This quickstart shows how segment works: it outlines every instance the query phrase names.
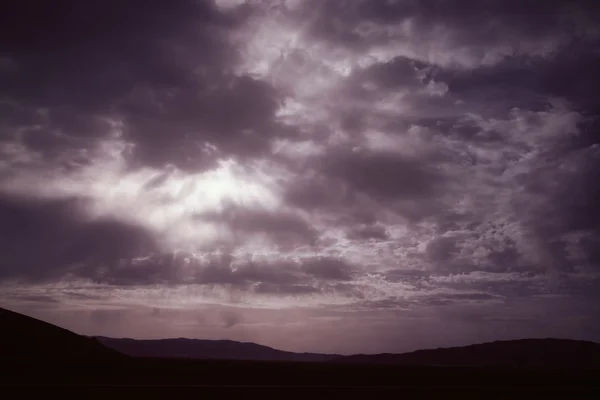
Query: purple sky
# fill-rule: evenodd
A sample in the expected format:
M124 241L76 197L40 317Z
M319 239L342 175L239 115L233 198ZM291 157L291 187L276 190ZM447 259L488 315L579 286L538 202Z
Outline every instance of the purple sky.
M0 305L55 323L83 334L140 338L185 337L252 341L286 350L342 353L391 352L521 337L558 337L600 341L600 100L600 16L593 1L483 0L264 0L165 1L153 0L19 0L0 5Z

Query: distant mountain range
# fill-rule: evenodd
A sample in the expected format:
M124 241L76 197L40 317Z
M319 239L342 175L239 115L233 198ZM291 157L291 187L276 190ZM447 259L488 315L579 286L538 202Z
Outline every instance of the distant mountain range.
M331 360L341 356L335 355L308 353L297 353L278 350L263 345L226 340L205 340L181 338L152 340L140 340L124 338L95 337L98 341L106 346L125 354L134 357L161 358L222 359L276 361L294 361L315 362Z
M422 350L409 353L343 356L332 354L298 353L288 352L253 343L244 343L226 340L169 339L149 340L122 339L102 337L86 337L24 315L0 308L0 359L26 361L60 360L111 361L130 358L171 358L273 361L311 362L345 364L363 364L417 366L432 365L447 366L526 367L573 368L600 368L600 343L558 339L527 339L476 344L471 346Z
M498 341L461 347L442 348L422 350L401 354L352 355L343 357L335 360L345 363L358 364L388 364L408 366L413 365L509 367L590 368L600 368L600 344L595 342L549 338L547 339L527 339L504 341Z
M399 354L384 354L343 356L332 354L300 353L287 352L252 343L246 343L224 340L202 340L181 338L175 339L147 340L123 339L97 337L99 342L124 354L135 357L250 360L320 362L327 361L346 364L427 365L450 366L530 367L600 368L600 344L592 342L560 339L526 339L507 341L499 341L460 347L431 349Z

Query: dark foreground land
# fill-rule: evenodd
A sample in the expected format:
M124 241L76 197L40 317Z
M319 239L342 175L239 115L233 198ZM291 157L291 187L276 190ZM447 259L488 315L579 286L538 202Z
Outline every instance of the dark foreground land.
M575 343L552 340L538 341L498 342L461 348L428 350L400 355L351 356L311 362L286 361L228 360L131 357L107 347L95 338L89 338L8 310L0 309L0 398L28 398L32 396L73 396L81 399L134 396L190 396L195 398L240 396L253 397L269 394L281 398L331 397L335 398L383 396L393 395L408 398L549 399L600 398L600 369L598 365L597 344L588 342ZM261 357L290 356L267 348ZM231 343L226 345L228 357L239 356L230 352ZM456 363L465 361L474 365L457 367ZM510 360L516 360L518 366L506 365ZM242 356L247 357L246 346L242 346Z
M440 398L444 396L459 396L463 398L510 399L565 398L600 398L600 371L594 370L473 367L418 367L379 365L346 365L334 363L310 363L246 361L179 360L173 359L129 359L118 362L16 362L0 367L0 392L27 393L34 391L80 393L88 397L103 394L187 394L198 396L222 393L251 395L260 392L273 392L287 397L304 394L344 394L366 395L384 392L409 395L413 398Z

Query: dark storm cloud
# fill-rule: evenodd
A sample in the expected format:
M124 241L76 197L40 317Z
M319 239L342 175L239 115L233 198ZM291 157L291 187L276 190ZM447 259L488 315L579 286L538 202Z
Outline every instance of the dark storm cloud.
M300 178L291 183L285 194L285 199L289 204L309 210L313 210L317 208L329 208L338 210L342 206L348 206L354 204L356 193L348 188L344 181L320 173L319 175L306 178Z
M3 279L14 278L26 280L56 279L70 272L77 274L86 274L85 270L77 270L88 265L99 265L103 263L116 263L119 259L135 257L157 248L156 244L149 234L140 228L112 220L88 220L82 215L81 201L76 199L61 201L40 201L28 199L1 197L0 202L0 234L1 262L0 275Z
M269 135L274 127L272 119L279 101L277 93L265 83L249 77L239 77L223 73L220 77L209 76L182 86L146 90L125 100L124 110L125 134L137 144L135 152L135 161L140 161L144 165L163 166L170 163L185 169L204 167L208 166L220 152L251 156L258 156L267 152ZM206 147L206 143L217 146L217 154L211 154Z
M207 23L217 20L218 14L208 6L209 2L176 1L169 5L156 1L130 1L126 3L97 1L83 3L66 0L50 3L34 0L7 3L2 6L3 23L1 36L4 50L19 66L19 78L6 83L5 96L41 106L66 105L106 110L114 99L128 92L133 84L150 81L156 84L179 84L188 77L190 72L171 62L166 44L189 28L189 24L195 21ZM213 47L212 56L222 54Z
M377 199L384 199L421 198L435 195L437 183L443 183L443 176L436 170L418 160L411 160L399 155L391 153L378 154L367 152L349 152L342 154L329 156L329 160L325 162L324 170L328 173L344 180L357 190L368 194Z
M337 146L330 146L324 155L314 157L313 172L309 178L295 180L287 189L286 198L292 204L308 210L320 209L346 213L350 209L352 213L369 211L356 206L361 194L393 207L397 213L416 221L439 211L441 205L437 203L437 197L443 193L448 182L442 163L458 158L452 151L439 146L432 135L414 122L420 122L421 117L407 116L392 110L381 110L377 103L401 91L406 102L424 104L416 114L436 113L437 101L433 97L443 97L426 92L433 82L428 64L399 55L388 61L374 64L365 68L356 68L341 85L340 95L344 100L339 107L331 110L332 116L349 136L347 143ZM374 145L380 148L373 149L366 136L367 128L372 129L373 120L377 122L376 132L382 132L391 143ZM445 107L451 106L455 99L439 101ZM435 125L440 121L436 117Z
M384 205L390 210L410 221L418 221L440 211L444 206L438 203L438 198L450 181L437 163L425 158L415 158L389 152L377 152L362 149L355 151L334 151L322 160L318 168L324 179L340 186L340 190L333 191L309 185L309 190L291 199L297 201L302 198L306 203L298 205L335 211L343 222L364 223L369 221L362 221L363 216L374 211L358 202L361 195ZM292 186L292 191L301 189ZM398 131L398 135L404 134Z
M600 56L597 51L600 42L600 38L584 40L574 40L566 46L557 49L552 57L544 57L526 55L506 57L497 63L470 70L446 68L437 68L430 74L448 86L448 94L472 102L484 102L488 113L491 109L497 112L506 112L515 107L531 110L542 110L548 107L547 101L550 96L566 98L572 102L575 109L586 114L597 113L600 109L596 94L600 88L594 73L600 65ZM484 100L491 97L495 98L494 103Z
M236 76L231 69L238 57L237 48L227 40L229 31L239 23L234 14L220 14L209 1L180 0L168 4L158 1L133 1L124 3L97 1L86 2L62 1L50 4L38 0L2 5L3 19L0 46L18 68L14 73L0 75L0 86L3 97L13 106L1 108L8 133L20 129L25 145L49 155L54 151L90 147L96 138L106 136L112 129L105 118L121 122L126 139L135 143L132 161L138 165L163 166L170 163L189 170L213 166L217 154L207 144L216 145L219 151L257 155L267 150L266 136L272 129L272 119L279 97L269 85L245 76Z
M328 213L330 219L329 223L346 228L348 238L356 240L385 240L388 236L385 227L377 225L378 218L377 213L370 205L361 204L360 199L361 192L348 181L345 176L337 176L328 169L330 164L338 162L337 160L329 160L317 165L317 174L306 178L298 178L288 186L284 194L286 202L301 209L313 212L323 211Z
M394 111L391 107L381 109L377 103L383 101L394 95L400 95L404 105L410 105L411 112L419 115L426 116L432 113L438 113L442 110L447 113L451 110L457 111L456 96L446 96L448 88L440 68L428 63L403 56L395 56L387 60L378 61L367 67L357 68L346 79L339 90L341 97L356 102L362 103L363 107L347 106L338 111L341 126L351 133L362 132L370 126L369 120L376 120L385 131L396 132L410 129L411 123L410 118L403 113ZM363 105L368 103L368 108Z
M384 94L393 92L399 90L410 90L421 89L429 81L428 72L428 64L402 56L397 56L388 61L376 63L371 66L366 68L358 69L349 76L348 80L343 86L343 90L345 94L350 95L354 98L360 98L366 100L379 100Z
M491 272L518 271L526 272L538 270L540 266L525 259L519 248L520 244L508 234L502 231L502 225L497 229L483 225L471 224L471 228L458 234L442 234L436 236L428 242L423 255L431 268L430 273L447 275L452 274L468 273L474 271L487 271Z
M577 170L566 174L563 178L562 183L551 195L556 211L560 211L555 217L564 230L591 230L600 229L600 212L597 206L600 201L600 188L597 183L600 179L600 144L595 144L571 156L578 157Z
M448 104L460 100L461 104L450 118L445 115L445 108L431 110L431 116L421 120L409 117L397 124L391 123L384 126L394 135L404 135L401 131L413 123L422 124L441 137L448 150L441 158L408 158L396 154L341 151L327 153L322 181L338 182L342 189L328 192L317 185L291 189L304 203L297 204L309 208L338 203L346 208L357 200L345 193L365 193L388 206L399 199L409 199L421 202L412 209L397 209L403 214L433 217L438 235L451 231L463 231L458 235L433 236L424 255L433 272L442 274L465 273L473 271L555 271L561 279L567 279L565 275L574 271L573 260L586 265L598 265L593 248L600 224L593 209L598 169L596 123L594 117L580 120L581 115L593 115L595 111L594 80L589 74L597 64L597 48L590 42L569 42L571 47L559 47L551 58L523 55L507 57L502 61L466 71L460 68L430 68L402 57L369 68L351 77L356 80L356 98L369 98L360 89L360 83L370 82L380 86L372 100L388 87L417 89L419 80L415 66L420 66L432 77L447 85ZM451 172L461 170L484 171L490 178L481 183L481 189L500 192L505 184L494 178L504 176L524 189L512 202L513 209L502 217L519 219L518 225L499 225L497 236L488 224L486 213L504 214L496 210L504 207L502 201L491 197L484 203L459 213L430 199L449 192L448 180L438 167L449 167ZM567 122L574 114L562 113L551 100L556 97L565 99L579 112L576 123ZM512 295L537 293L538 288L515 288ZM585 233L574 243L567 243L565 236L580 231ZM555 128L557 133L544 138L535 138L537 132ZM524 255L524 247L534 247L535 259ZM357 110L357 114L372 115L377 113L373 109ZM512 11L500 16L510 26ZM358 127L350 133L364 130Z
M376 225L365 225L355 227L349 231L347 235L349 239L362 240L372 240L381 241L389 239L389 235L385 227Z
M202 213L195 216L198 220L208 222L212 221L225 224L237 235L246 238L254 234L264 234L276 243L282 245L288 245L314 243L317 237L317 232L306 222L298 216L290 213L278 212L271 212L260 210L245 209L237 206L229 206L218 212L212 212Z
M597 269L599 264L593 244L600 235L600 220L596 205L599 199L597 186L600 168L600 154L598 144L580 143L576 140L565 145L552 147L529 171L518 177L525 197L515 204L515 209L527 230L529 236L522 240L537 249L538 256L534 261L560 274L572 272L580 266ZM585 131L579 135L589 135Z
M351 280L352 274L352 266L341 260L327 257L317 257L319 258L310 259L303 262L302 269L307 273L318 279L327 280L338 280L342 281Z
M414 40L423 42L441 40L452 43L457 46L468 46L483 53L486 47L507 44L517 47L528 40L538 40L580 34L586 34L595 23L594 17L596 8L593 1L586 0L567 2L561 0L542 2L531 0L517 2L464 0L455 1L437 0L415 1L357 1L327 2L321 4L319 16L313 26L314 36L355 48L364 48L375 43L386 44L394 37L387 32L382 32L375 29L370 32L365 28L362 33L357 29L360 22L368 22L380 27L410 20ZM436 37L435 34L444 34L444 37Z

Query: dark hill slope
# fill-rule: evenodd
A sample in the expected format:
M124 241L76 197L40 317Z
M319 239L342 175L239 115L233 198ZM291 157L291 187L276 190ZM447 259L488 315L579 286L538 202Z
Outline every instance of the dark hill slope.
M236 360L279 361L324 361L333 359L340 356L333 355L310 353L297 353L284 351L253 343L245 343L227 340L205 340L181 338L150 340L140 340L124 338L118 338L96 337L101 343L122 353L133 357L209 359Z
M337 358L335 362L343 363L362 364L428 365L453 366L525 367L572 368L600 368L600 344L594 342L559 339L524 339L508 341L498 341L461 347L430 349L401 354L355 355Z
M33 361L37 362L50 360L61 361L82 361L89 362L118 360L127 357L114 350L106 347L93 338L88 338L56 326L0 307L0 360L27 361Z

